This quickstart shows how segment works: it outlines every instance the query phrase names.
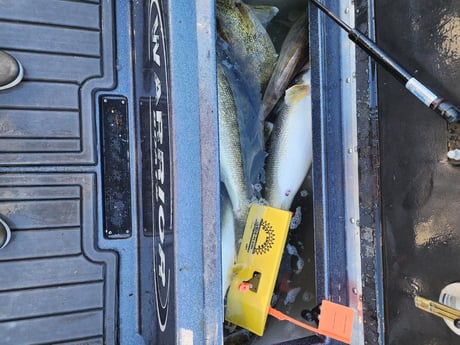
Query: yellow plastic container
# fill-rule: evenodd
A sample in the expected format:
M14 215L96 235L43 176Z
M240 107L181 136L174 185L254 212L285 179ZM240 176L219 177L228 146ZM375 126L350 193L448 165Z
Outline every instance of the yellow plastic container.
M269 308L287 236L292 215L290 212L256 204L251 206L237 260L237 266L238 271L229 288L227 299L227 307L225 313L225 319L258 335L263 335Z

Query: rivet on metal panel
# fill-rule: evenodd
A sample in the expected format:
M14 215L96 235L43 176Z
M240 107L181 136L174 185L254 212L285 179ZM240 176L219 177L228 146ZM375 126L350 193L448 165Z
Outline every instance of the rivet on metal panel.
M357 295L358 293L358 291L356 287L353 287L352 290L353 294Z
M356 219L353 217L350 218L350 223L355 224L358 226L360 225L360 223L359 219Z

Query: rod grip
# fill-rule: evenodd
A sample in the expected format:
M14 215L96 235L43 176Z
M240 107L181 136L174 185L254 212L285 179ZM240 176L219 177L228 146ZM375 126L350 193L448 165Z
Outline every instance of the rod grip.
M349 39L354 42L368 54L378 63L399 80L404 84L410 79L412 78L411 74L400 65L389 55L374 42L363 33L356 29L352 29L348 34Z

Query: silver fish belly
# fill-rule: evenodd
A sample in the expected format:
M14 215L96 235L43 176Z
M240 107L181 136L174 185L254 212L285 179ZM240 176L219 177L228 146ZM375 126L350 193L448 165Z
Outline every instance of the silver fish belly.
M233 277L233 270L235 266L236 257L235 238L235 225L232 207L231 203L228 197L224 196L221 201L221 249L222 257L221 261L222 277L222 296L224 299Z
M218 103L219 125L219 145L220 171L221 179L225 186L230 198L236 222L236 229L235 236L237 241L241 240L249 208L248 194L246 188L241 150L239 127L236 108L231 87L225 75L223 67L218 65L217 71L218 77Z
M303 83L294 85L287 89L283 101L278 110L278 114L274 126L270 141L266 166L266 199L269 206L287 210L291 207L292 201L306 176L311 166L312 158L312 133L310 75L310 70L304 73Z

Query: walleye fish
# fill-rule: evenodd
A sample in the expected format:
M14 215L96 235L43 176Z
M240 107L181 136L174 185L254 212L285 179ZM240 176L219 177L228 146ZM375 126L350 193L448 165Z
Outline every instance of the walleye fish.
M236 222L235 238L241 241L249 209L248 194L246 188L241 150L239 126L238 122L237 111L231 87L222 66L219 63L217 68L218 84L218 96L219 140L220 171L221 179L225 186L230 198Z
M312 127L311 110L310 70L306 70L300 83L294 85L287 89L282 103L279 107L272 134L270 140L266 165L266 199L269 206L286 210L290 209L293 199L301 185L307 174L312 162Z
M231 88L233 99L235 104L239 128L241 153L243 165L243 172L245 180L245 187L248 194L248 199L252 200L255 196L254 184L260 183L260 178L263 174L266 155L263 133L263 122L259 117L260 113L261 99L260 94L257 96L250 90L239 69L231 62L235 60L233 53L229 49L229 45L219 37L217 37L216 45L217 61L224 68L225 76Z
M306 13L298 18L289 31L282 45L277 63L268 84L263 97L262 113L264 119L268 116L285 91L294 76L299 73L301 69L308 60L309 54L308 17Z
M231 202L226 195L221 200L221 247L222 259L221 263L222 269L222 295L224 299L233 278L233 273L235 265L236 259L235 236L235 225Z
M217 31L220 37L230 45L235 58L235 62L251 89L254 89L261 99L267 84L274 69L277 57L275 48L267 32L250 7L240 0L217 0L216 7L217 27Z

